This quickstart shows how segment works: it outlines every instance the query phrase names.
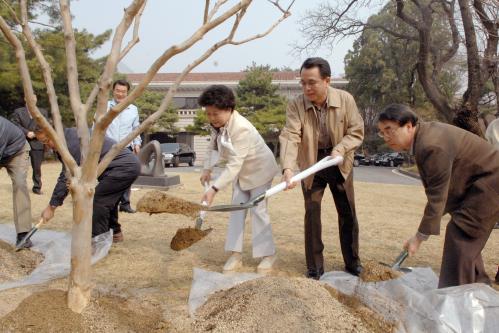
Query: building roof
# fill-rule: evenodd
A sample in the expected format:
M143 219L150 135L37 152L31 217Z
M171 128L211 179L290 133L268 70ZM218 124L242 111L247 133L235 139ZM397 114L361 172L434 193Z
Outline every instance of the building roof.
M239 81L244 78L247 72L195 72L187 74L183 82L230 82ZM299 80L299 71L281 71L279 72L271 72L273 81L295 81ZM179 73L157 73L151 82L151 84L162 82L167 83L174 82L176 78L181 74ZM130 74L127 74L127 79L133 83L131 84L137 84L145 77L145 73L134 73ZM332 78L333 81L337 80L341 81L345 79L341 78Z

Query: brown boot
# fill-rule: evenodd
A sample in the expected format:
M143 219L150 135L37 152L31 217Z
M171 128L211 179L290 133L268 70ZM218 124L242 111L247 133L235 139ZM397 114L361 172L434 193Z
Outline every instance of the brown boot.
M120 233L113 234L113 243L123 242L124 241L124 237L122 232L118 232Z

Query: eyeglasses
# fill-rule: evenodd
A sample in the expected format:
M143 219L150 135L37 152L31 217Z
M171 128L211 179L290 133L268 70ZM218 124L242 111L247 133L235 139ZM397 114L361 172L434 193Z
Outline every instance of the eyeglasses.
M314 87L318 85L321 81L310 80L308 81L301 81L303 80L299 81L299 84L303 87Z
M400 126L396 128L388 128L384 131L378 131L377 135L381 138L393 137L397 130L401 128Z

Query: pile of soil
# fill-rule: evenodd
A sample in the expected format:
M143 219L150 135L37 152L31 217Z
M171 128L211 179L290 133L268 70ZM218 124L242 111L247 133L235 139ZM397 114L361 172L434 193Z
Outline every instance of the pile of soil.
M50 290L34 294L23 300L16 309L0 319L0 332L38 332L42 333L69 332L77 333L96 332L163 332L168 331L170 325L162 319L162 313L160 308L135 306L124 299L114 296L102 296L92 300L82 314L76 314L67 307L67 293L61 290Z
M369 261L363 265L363 270L361 274L360 273L360 278L365 282L374 282L385 281L395 279L400 277L403 274L394 270L387 266L385 266L373 261Z
M196 312L197 319L193 324L193 331L198 332L212 331L217 332L358 332L370 332L359 318L350 313L348 308L332 296L318 281L302 278L265 277L242 283L232 288L215 293Z
M179 251L189 247L203 238L211 232L212 228L207 229L205 230L201 230L188 227L190 228L184 228L178 229L171 241L170 248L176 251Z
M137 211L153 214L162 213L181 214L189 217L194 218L198 215L200 210L202 210L203 206L195 203L168 195L165 193L157 190L148 192L141 198L139 200L137 204Z
M26 249L16 252L14 246L0 240L0 263L1 267L0 272L0 283L3 283L18 280L30 274L41 262L44 258L42 254Z

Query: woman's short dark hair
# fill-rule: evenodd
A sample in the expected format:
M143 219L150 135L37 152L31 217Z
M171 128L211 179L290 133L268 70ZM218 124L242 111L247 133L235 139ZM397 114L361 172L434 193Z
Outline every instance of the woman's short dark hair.
M300 74L304 68L307 69L318 67L322 80L331 76L331 71L329 63L324 59L320 57L312 57L305 60L300 69Z
M230 109L232 111L235 107L235 95L231 89L224 85L211 85L202 92L198 99L198 104L203 107L212 106L222 110Z
M112 87L113 91L116 85L125 86L127 87L127 91L131 90L130 89L130 83L127 81L123 79L119 79L119 80L114 81Z
M399 126L403 126L410 122L414 127L418 122L418 116L412 110L409 106L401 104L391 104L384 109L378 116L378 122L383 121L392 121L398 123Z

